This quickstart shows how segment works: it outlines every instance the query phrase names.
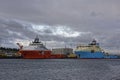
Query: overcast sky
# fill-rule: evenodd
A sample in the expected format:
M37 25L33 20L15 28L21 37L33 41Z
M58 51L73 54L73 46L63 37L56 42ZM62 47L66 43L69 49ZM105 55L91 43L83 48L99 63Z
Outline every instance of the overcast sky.
M40 40L44 43L46 42L46 46L49 48L61 47L65 47L65 44L67 47L71 47L75 48L75 47L78 43L82 44L86 43L85 44L89 43L92 39L96 39L100 44L102 48L108 49L114 51L119 51L120 49L120 36L119 38L120 32L120 0L0 0L0 42L2 46L11 47L17 47L15 42L20 42L24 45L27 45L30 41L34 39L36 35L39 35Z

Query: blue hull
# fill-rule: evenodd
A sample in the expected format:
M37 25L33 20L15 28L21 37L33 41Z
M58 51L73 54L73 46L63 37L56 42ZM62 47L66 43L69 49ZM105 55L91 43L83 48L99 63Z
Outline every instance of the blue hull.
M101 58L105 58L110 59L108 58L113 59L117 59L119 57L115 55L105 55L104 53L100 52L93 52L95 53L84 51L75 51L75 55L76 53L77 57L82 58L96 58L100 59Z

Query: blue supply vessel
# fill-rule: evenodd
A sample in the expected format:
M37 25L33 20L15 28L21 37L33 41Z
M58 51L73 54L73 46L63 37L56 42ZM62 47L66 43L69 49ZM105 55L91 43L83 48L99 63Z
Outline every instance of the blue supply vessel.
M96 40L93 40L90 44L86 45L78 45L75 50L74 53L78 56L76 57L80 58L93 59L91 58L96 59L103 59L101 58L105 59L103 58L111 59L115 59L120 58L116 55L111 55L107 53L106 54L104 50L100 48L99 43L96 42Z

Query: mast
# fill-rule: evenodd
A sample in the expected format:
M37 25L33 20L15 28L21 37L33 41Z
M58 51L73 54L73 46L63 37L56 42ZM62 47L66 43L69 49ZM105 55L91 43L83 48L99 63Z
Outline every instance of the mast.
M39 35L37 35L33 42L34 43L40 43L38 36Z

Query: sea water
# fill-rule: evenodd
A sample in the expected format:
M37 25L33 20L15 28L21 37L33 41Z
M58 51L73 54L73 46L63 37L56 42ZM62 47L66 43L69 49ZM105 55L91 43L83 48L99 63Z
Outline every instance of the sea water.
M0 59L0 80L120 80L120 60L118 59Z

